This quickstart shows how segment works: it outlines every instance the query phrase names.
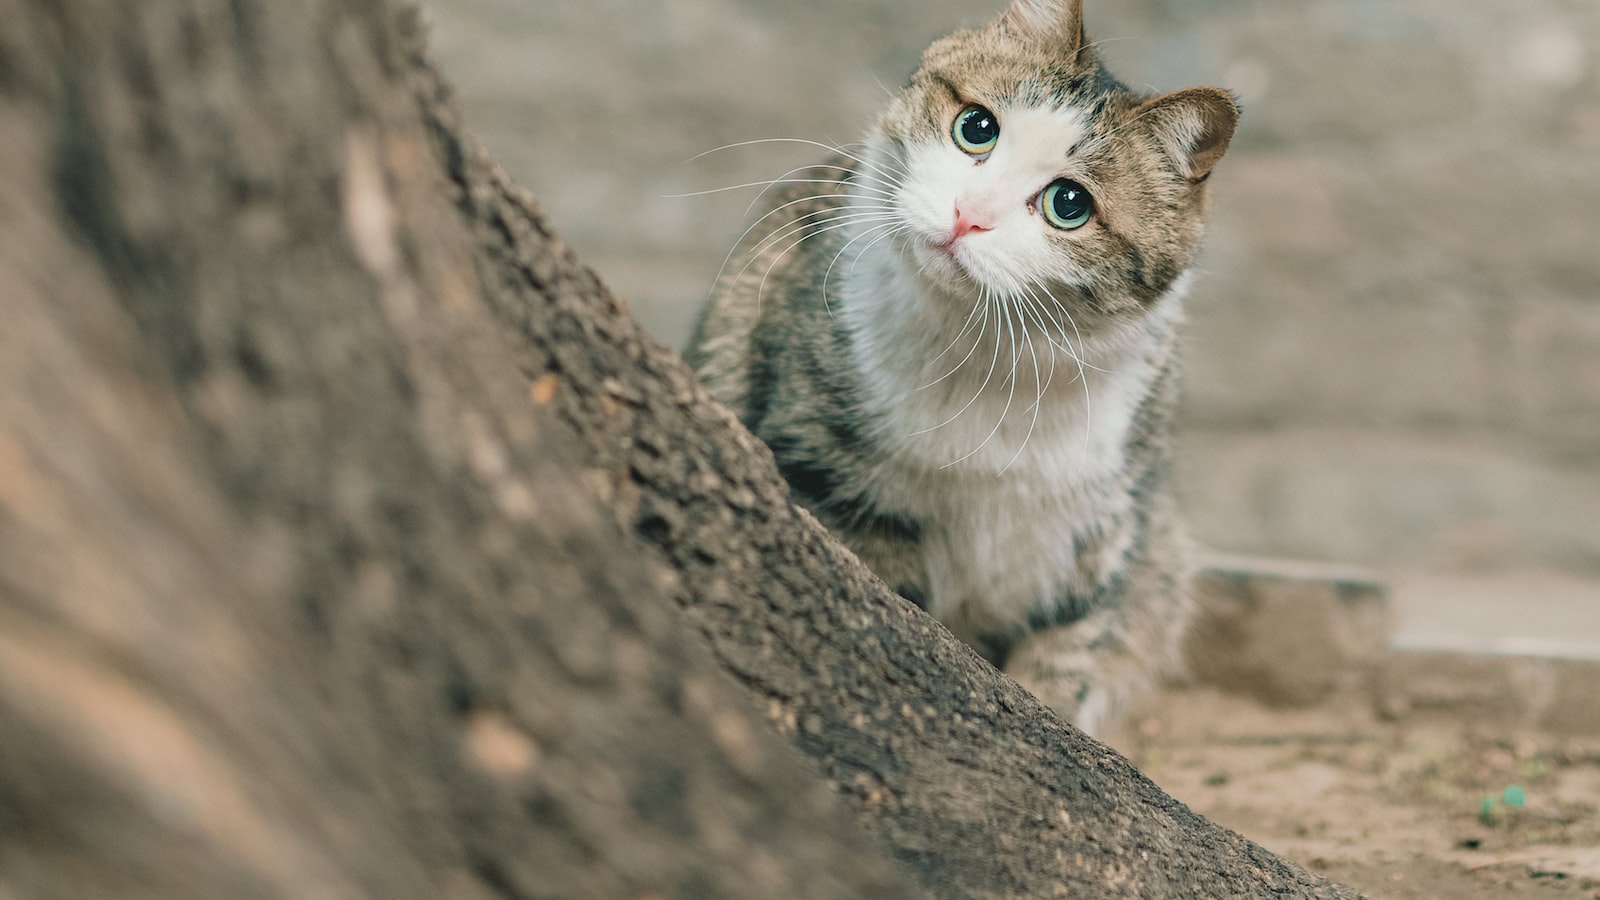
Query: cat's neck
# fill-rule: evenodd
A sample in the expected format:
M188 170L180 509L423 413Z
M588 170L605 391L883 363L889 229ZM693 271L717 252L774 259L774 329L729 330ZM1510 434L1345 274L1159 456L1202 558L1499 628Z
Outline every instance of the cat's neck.
M990 474L1069 468L1086 477L1115 476L1135 414L1167 364L1189 277L1186 273L1142 316L1097 323L1079 322L1039 289L1023 300L983 297L976 286L943 287L930 281L884 242L867 250L845 275L836 312L849 333L854 366L862 383L866 414L881 445L931 468Z

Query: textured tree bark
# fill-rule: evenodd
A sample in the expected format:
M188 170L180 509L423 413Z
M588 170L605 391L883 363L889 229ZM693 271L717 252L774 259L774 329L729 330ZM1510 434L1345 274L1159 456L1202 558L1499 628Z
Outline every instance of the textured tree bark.
M0 898L725 897L1354 896L1189 813L1111 752L1075 732L880 584L789 500L765 450L699 389L673 353L654 344L465 135L411 16L380 0L0 0L0 821ZM764 711L809 761L760 722Z

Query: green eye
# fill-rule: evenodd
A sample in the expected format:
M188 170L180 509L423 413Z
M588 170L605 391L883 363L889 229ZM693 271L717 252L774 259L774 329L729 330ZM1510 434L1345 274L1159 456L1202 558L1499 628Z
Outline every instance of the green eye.
M1094 211L1094 202L1090 194L1082 185L1068 179L1058 179L1050 184L1040 196L1040 207L1047 221L1054 227L1065 230L1074 230L1088 223Z
M968 155L981 156L992 151L997 143L1000 132L1000 126L994 114L979 105L967 106L957 117L952 128L952 136L957 146Z

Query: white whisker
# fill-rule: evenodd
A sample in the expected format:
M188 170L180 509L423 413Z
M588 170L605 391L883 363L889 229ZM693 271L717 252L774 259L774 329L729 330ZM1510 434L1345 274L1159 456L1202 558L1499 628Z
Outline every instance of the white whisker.
M765 284L772 272L788 253L808 240L829 232L844 229L863 222L880 221L891 216L880 211L868 213L851 213L802 224L786 229L786 233L776 238L770 237L755 251L750 262L735 275L735 279L741 277L760 256L783 239L808 228L815 229L804 234L779 252L764 272L757 293L758 308L764 293Z
M982 306L981 301L975 302L960 330L947 347L929 361L929 365L936 363L952 350L956 345L972 328L974 317Z
M942 357L971 329L972 315L980 309L984 312L979 325L978 332L971 347L964 358L947 372L930 382L917 388L917 392L933 387L956 373L968 362L981 344L983 335L987 328L991 306L987 301L988 294L981 290L973 309L973 313L969 313L968 324L963 330L939 356ZM931 362L937 362L937 357Z
M857 255L854 262L859 262L860 257L879 240L892 234L894 230L905 227L899 217L895 216L892 220L871 227L852 237L835 253L826 270L821 282L821 290L824 307L831 318L833 313L828 300L828 285L837 262L851 246L865 237L881 230L889 229L889 231L868 243Z
M1022 304L1018 307L1024 315L1032 318L1037 325L1046 341L1046 348L1049 352L1049 372L1039 390L1033 409L1041 408L1044 395L1052 384L1055 376L1058 344L1049 336L1048 329L1039 317L1035 299L1026 294L1015 297ZM1037 374L1037 357L1035 356L1036 376ZM1067 350L1069 357L1073 355Z
M1022 334L1033 366L1036 395L1035 401L1024 412L1032 412L1028 429L1014 454L1001 469L1002 474L1010 468L1022 454L1037 426L1039 420L1044 392L1048 386L1041 378L1038 358L1031 338L1024 323ZM1022 317L1022 308L1018 307L1019 321ZM1053 374L1053 355L1052 351L1052 376Z
M747 237L766 220L788 208L817 200L830 199L855 199L849 194L824 194L804 197L785 203L769 211L746 228L734 242L732 247L722 262L712 282L712 292L720 284L729 263L742 246ZM881 208L875 205L863 204L845 204L827 208L802 215L794 221L799 222L821 215L826 215L841 210L872 210ZM766 241L774 236L770 234L751 252L759 252ZM791 222L777 229L781 231L795 223Z
M1077 339L1079 351L1075 357L1083 368L1103 373L1108 372L1091 364L1084 358L1086 354L1082 352L1085 346L1083 337L1074 318L1064 304L1048 289L1041 285L1039 289L1044 292L1056 309L1060 311L1072 328Z
M765 144L778 144L791 143L818 148L838 154L877 171L891 182L895 180L895 175L877 164L837 146L809 139L799 138L768 138L743 141L725 145L705 151L685 160L685 164L693 162L713 153L750 146Z
M747 217L771 190L779 184L797 180L789 177L797 174L819 169L839 171L845 174L836 179L818 179L816 183L836 185L847 193L827 196L856 197L848 191L847 177L851 174L851 170L845 167L829 165L807 165L793 168L780 175L778 179L768 182L751 200L743 213ZM877 199L886 202L893 199L893 194L884 191ZM785 203L781 208L787 207Z
M664 199L682 199L710 195L760 187L771 187L779 185L806 184L818 184L841 185L846 182L839 179L800 179L782 177L775 179L757 181L692 192L659 195ZM872 188L863 190L879 195L885 199L893 199L893 194L886 190Z
M988 385L998 363L1001 337L999 320L997 314L996 318L995 341L995 348L989 369L985 376L983 383L961 409L943 422L929 428L914 432L910 436L918 436L932 432L953 422L963 414L981 395ZM996 302L985 289L982 298L984 303L993 306ZM974 344L974 352L981 341L981 332L980 340ZM988 321L988 312L986 309L985 318L985 326Z
M1060 349L1070 357L1076 359L1078 355L1071 345L1071 339L1066 336L1065 329L1060 322L1043 304L1032 287L1024 286L1021 292L1014 297L1022 304L1021 308L1034 322L1052 350ZM1062 335L1058 341L1050 327L1054 325L1054 332Z
M753 256L757 257L782 241L798 233L807 232L801 240L824 233L846 223L862 221L878 221L891 219L895 217L876 208L831 207L801 216L785 224L763 238L751 250Z
M897 228L892 229L870 242L858 252L847 275L853 278L856 269L864 255L876 244L912 230L910 225L900 221Z
M1090 440L1092 433L1093 413L1092 397L1086 370L1105 371L1088 364L1083 357L1085 353L1072 354L1078 368L1077 379L1081 384L1085 407L1085 422L1083 432L1083 451L1086 457L1090 450ZM1080 351L1084 348L1084 341L1070 312L1048 289L1040 287L1072 325L1077 338Z
M1010 385L1006 403L989 434L974 448L961 457L943 465L939 468L948 468L963 462L980 452L995 436L1001 429L1014 401L1017 384L1016 370L1018 362L1017 338L1014 324L1008 303L1001 298L998 300L1005 312L1005 323L1011 346L1011 370L1009 376ZM997 331L997 356L998 354L998 329Z

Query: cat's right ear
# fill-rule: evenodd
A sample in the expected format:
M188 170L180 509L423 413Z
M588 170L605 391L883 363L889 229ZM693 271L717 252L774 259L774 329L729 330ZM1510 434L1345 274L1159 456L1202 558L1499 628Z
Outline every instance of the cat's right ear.
M1015 0L999 20L1002 29L1022 37L1058 39L1066 42L1068 54L1076 55L1085 44L1082 9L1082 0Z
M1145 121L1184 177L1193 182L1204 181L1228 148L1240 115L1239 106L1231 93L1220 88L1200 87L1176 91L1151 99L1134 111L1135 119Z

